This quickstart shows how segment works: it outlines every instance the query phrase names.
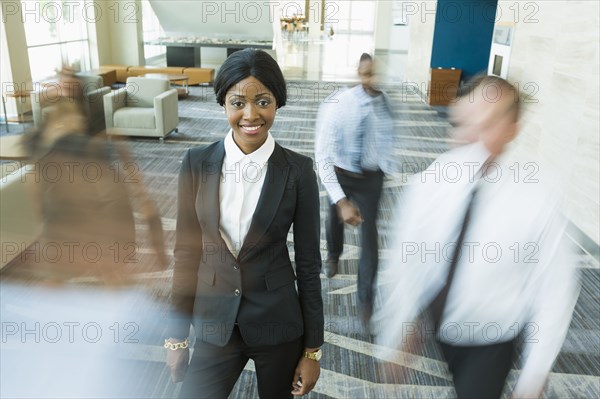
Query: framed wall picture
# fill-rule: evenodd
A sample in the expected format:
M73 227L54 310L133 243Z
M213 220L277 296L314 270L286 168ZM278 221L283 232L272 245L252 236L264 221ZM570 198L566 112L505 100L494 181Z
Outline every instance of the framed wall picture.
M512 33L513 27L511 26L497 24L494 29L493 38L493 43L508 46L510 46L512 41Z
M507 79L508 77L510 57L515 30L515 24L508 22L500 22L495 24L492 40L488 65L488 74L501 77Z

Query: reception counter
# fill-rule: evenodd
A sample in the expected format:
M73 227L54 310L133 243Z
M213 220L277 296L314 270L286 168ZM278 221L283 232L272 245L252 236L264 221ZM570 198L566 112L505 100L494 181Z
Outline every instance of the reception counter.
M242 49L249 48L273 49L273 41L259 40L225 39L220 39L201 37L179 37L177 38L162 38L144 42L145 45L149 45L166 46L167 50L166 54L167 62L167 66L196 67L201 67L201 48L206 47L227 48L227 57L234 52Z

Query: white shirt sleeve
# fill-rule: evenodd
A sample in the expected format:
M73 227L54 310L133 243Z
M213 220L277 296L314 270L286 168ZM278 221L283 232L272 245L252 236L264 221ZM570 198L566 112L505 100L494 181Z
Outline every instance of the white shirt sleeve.
M391 361L393 359L386 356L387 348L401 349L404 342L417 332L417 318L422 311L431 301L431 297L439 291L444 276L440 276L440 268L435 262L421 263L421 255L408 255L416 243L421 242L430 235L430 228L423 229L422 221L429 207L423 205L431 198L436 186L420 184L420 175L414 175L397 201L394 219L393 239L390 247L391 257L382 261L377 278L377 292L381 300L377 301L372 320L376 344L382 348L378 354Z
M579 291L578 278L574 253L570 239L564 234L566 222L562 215L556 214L552 219L539 243L539 261L547 265L539 268L532 282L537 293L532 299L529 323L525 326L523 331L525 340L522 370L514 391L515 397L536 397L543 389L548 375L565 339Z
M338 151L338 144L341 138L340 136L341 132L336 114L340 107L336 104L331 104L325 103L320 107L316 128L316 144L315 157L318 174L330 198L331 202L335 204L341 199L347 197L337 179L334 167L335 167L333 155Z

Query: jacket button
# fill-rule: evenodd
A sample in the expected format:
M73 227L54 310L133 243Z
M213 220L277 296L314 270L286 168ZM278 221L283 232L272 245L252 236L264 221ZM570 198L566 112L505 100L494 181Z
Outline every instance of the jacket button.
M236 297L237 296L240 296L241 293L239 289L235 289L234 293Z
M237 263L233 265L233 266L235 270L239 270L240 268L240 267Z

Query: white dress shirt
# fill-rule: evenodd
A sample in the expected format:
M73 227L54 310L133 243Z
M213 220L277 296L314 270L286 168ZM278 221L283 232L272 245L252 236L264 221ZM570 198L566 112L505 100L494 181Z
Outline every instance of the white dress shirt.
M566 222L558 211L558 197L546 191L542 175L525 176L522 164L510 163L498 158L480 179L476 172L490 155L482 143L476 143L455 149L441 156L424 172L414 176L403 197L395 226L393 258L384 265L377 280L390 285L381 287L384 303L374 317L375 323L381 323L377 343L390 347L398 347L413 330L413 321L430 303L445 283L454 247L473 187L479 186L453 281L447 299L438 335L440 341L457 346L489 345L511 340L523 329L525 339L523 368L515 394L534 393L541 389L564 340L576 300L578 289L574 262L564 233ZM515 165L522 169L517 176Z
M262 189L267 171L267 163L275 148L275 142L270 133L261 147L249 154L244 154L233 140L233 133L230 129L224 141L225 155L221 173L220 190L219 194L220 204L220 232L228 248L236 257L243 244L249 229Z

